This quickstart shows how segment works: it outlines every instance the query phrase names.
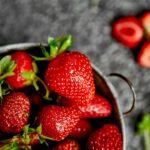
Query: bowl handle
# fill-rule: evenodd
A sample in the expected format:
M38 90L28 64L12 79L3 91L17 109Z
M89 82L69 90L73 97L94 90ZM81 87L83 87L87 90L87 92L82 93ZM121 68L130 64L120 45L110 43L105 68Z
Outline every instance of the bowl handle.
M132 93L132 104L129 110L128 110L122 113L125 115L130 114L128 113L132 112L133 108L134 109L136 98L135 90L134 90L132 82L126 77L118 73L111 73L107 76L111 77L112 76L118 77L124 80L128 85Z

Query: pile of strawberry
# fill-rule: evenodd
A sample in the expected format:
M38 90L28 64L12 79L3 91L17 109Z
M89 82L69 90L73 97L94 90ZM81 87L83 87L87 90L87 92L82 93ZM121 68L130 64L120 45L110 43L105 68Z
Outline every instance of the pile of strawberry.
M0 150L34 149L65 150L79 150L83 149L92 150L122 150L123 148L122 136L118 127L113 121L112 112L112 105L108 100L97 92L94 81L92 68L89 59L82 53L75 51L71 52L65 51L70 48L72 41L71 35L55 39L49 37L48 42L49 46L46 48L41 45L41 51L37 53L37 49L31 50L38 54L33 56L31 51L14 51L9 54L2 57L0 61L0 96L1 100L0 111ZM107 121L103 121L108 117ZM44 56L40 57L42 53Z
M114 22L113 26L112 27L112 31L113 37L114 37L120 42L127 47L135 50L136 48L138 51L137 60L138 64L146 68L150 68L150 11L146 12L140 17L130 16L123 17Z

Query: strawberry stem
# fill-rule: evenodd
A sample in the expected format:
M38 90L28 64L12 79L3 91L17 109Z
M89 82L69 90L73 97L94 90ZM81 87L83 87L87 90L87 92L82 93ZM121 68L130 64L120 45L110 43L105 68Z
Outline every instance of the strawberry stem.
M33 82L33 84L36 90L39 90L39 88L37 84L37 82L40 82L44 87L46 92L45 93L45 94L43 98L47 100L51 100L49 97L50 93L47 87L43 81L37 76L36 76Z
M14 73L13 72L10 72L6 73L1 76L0 77L0 81L3 80L8 77L14 75Z

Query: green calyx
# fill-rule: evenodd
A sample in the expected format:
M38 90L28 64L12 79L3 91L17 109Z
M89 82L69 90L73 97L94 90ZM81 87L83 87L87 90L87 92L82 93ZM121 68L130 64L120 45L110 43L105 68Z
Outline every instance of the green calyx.
M145 144L145 150L150 150L149 147L150 149L150 114L145 114L142 119L142 120L138 125L138 133L142 135L143 135Z
M41 81L43 80L41 79L36 75L38 71L38 68L35 62L32 63L33 69L33 71L26 71L22 72L22 77L26 79L25 84L26 85L33 85L36 91L40 90L39 89L38 81L39 82L44 86L42 87L44 87L46 92L45 93L44 97L43 98L47 100L50 100L49 95L49 91L47 87L44 82L45 81Z
M17 142L14 142L6 144L4 146L0 147L0 150L19 150L19 147Z
M0 147L0 150L11 150L9 149L13 150L26 149L24 150L29 149L27 150L31 149L32 141L33 143L34 139L39 140L37 141L41 144L45 144L47 145L49 144L45 141L48 140L54 140L46 136L43 136L42 133L42 125L40 125L36 128L32 128L28 125L25 125L23 129L23 133L12 137L12 138L1 141L0 141L3 145L4 146Z
M16 65L15 61L11 60L11 56L9 55L7 55L3 57L0 59L0 99L2 99L3 95L4 95L8 94L11 89L5 82L5 79L10 76L14 75L14 72L13 72L16 66Z
M48 40L49 50L48 50L43 46L42 45L40 46L42 53L45 56L43 57L31 56L37 61L45 61L54 59L56 56L64 52L69 49L72 45L73 41L73 39L71 35L65 35L67 36L57 37L58 38L49 37Z

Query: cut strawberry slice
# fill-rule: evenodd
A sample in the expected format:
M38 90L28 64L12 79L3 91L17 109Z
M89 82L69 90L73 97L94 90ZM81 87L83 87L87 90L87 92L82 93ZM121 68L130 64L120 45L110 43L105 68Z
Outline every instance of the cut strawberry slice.
M146 37L149 38L150 38L150 11L145 13L144 13L142 17L141 18L141 22L143 27L145 31Z
M132 16L128 16L130 17L125 17L120 19L116 21L113 25L112 33L114 37L124 45L130 48L135 48L139 43L142 40L143 36L143 29L141 25L139 20L136 17Z
M138 56L138 63L142 66L148 68L150 68L150 42L146 42L142 47L140 52Z

